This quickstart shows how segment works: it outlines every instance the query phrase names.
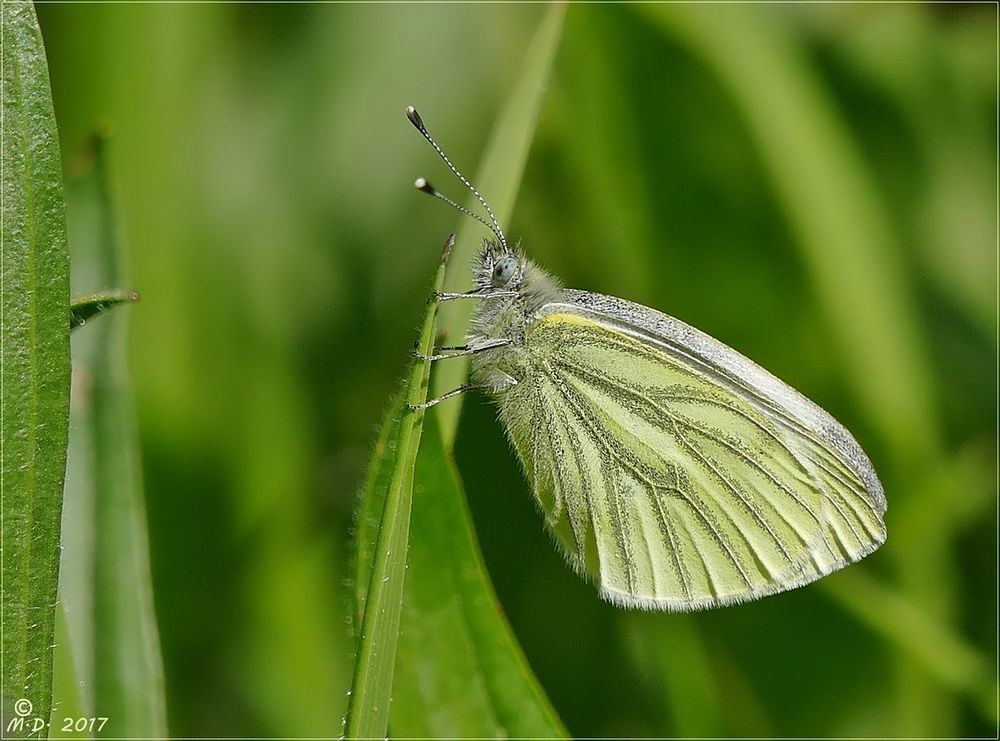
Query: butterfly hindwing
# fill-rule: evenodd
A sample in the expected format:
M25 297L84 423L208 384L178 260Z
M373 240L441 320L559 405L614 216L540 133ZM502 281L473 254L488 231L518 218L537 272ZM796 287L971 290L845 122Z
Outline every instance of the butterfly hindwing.
M605 598L621 604L661 609L691 610L745 600L799 586L863 557L884 541L884 500L877 479L853 438L825 412L734 351L674 319L629 302L568 290L566 301L546 307L524 335L531 372L500 401L501 416L527 472L546 522L571 564L595 577Z

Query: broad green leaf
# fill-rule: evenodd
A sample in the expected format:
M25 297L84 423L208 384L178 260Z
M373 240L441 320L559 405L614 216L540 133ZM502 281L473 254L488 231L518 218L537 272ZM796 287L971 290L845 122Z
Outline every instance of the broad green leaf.
M368 585L357 597L360 628L355 669L344 726L347 738L384 738L387 730L406 566L415 467L425 413L403 405L418 405L426 401L431 363L419 359L414 362L405 387L385 418L362 493L360 507L362 514L358 540L358 561L357 586ZM455 238L452 234L445 246L417 346L418 352L428 356L432 353L438 305L437 295L443 284L447 259ZM373 534L365 523L380 509L378 532ZM374 549L365 538L374 535Z
M2 678L4 707L22 698L33 704L32 716L48 719L51 705L52 652L59 558L58 547L68 429L70 374L69 337L69 271L60 156L44 49L34 9L31 3L2 4L2 202L2 372L2 535L3 539Z
M73 299L70 309L70 328L75 329L84 325L88 320L100 314L126 303L133 303L139 300L138 292L114 289L80 297Z
M491 205L501 226L507 224L511 215L560 37L566 4L559 2L551 4L525 56L523 70L496 123L479 169L473 182ZM472 312L470 301L453 301L446 312L442 312L441 333L453 344L461 344ZM457 232L454 264L462 266L468 265L479 246L481 226L471 219L463 218ZM434 395L439 396L461 385L467 373L468 364L466 358L457 358L436 369L432 386ZM460 397L438 407L438 414L446 450L452 448L461 406ZM445 291L463 291L471 288L471 277L467 271L455 270L446 278ZM470 196L468 205L472 208L480 208Z
M125 737L155 737L167 735L163 672L153 600L142 476L131 384L125 364L125 313L117 312L97 322L91 322L73 334L73 381L60 592L66 608L73 659L88 714L108 718L102 734ZM91 171L68 182L66 189L74 284L87 290L121 281L121 249L107 175L103 143L97 140ZM127 291L107 291L73 304L73 311L90 317L112 306L135 299Z
M394 685L391 724L393 734L403 737L455 737L542 738L565 737L567 733L530 669L498 603L482 561L458 473L444 449L434 414L427 419L417 462L408 569Z

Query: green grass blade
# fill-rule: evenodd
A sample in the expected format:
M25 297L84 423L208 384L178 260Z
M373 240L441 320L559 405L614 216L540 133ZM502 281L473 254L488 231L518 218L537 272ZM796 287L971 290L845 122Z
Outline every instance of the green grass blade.
M56 644L54 648L53 669L53 700L48 737L61 739L72 738L86 739L90 737L86 730L76 731L75 719L93 717L83 701L80 682L74 666L64 603L60 599L60 607L56 610L55 627ZM66 725L69 720L69 730L63 730Z
M33 6L29 3L2 4L2 188L3 210L2 243L2 402L2 558L3 601L2 684L4 706L23 698L33 703L32 716L48 719L51 704L52 652L59 557L58 547L68 430L70 374L69 335L69 271L60 156L44 49Z
M102 732L119 737L158 737L166 735L164 679L153 600L143 486L131 385L125 365L125 313L116 313L73 334L73 388L70 440L63 533L61 596L66 605L71 643L85 701L93 715L109 718ZM101 142L97 142L91 171L67 183L67 210L72 249L74 283L88 287L119 283L121 276L119 239ZM93 315L134 298L127 291L106 291L78 303L80 316Z
M139 301L139 295L133 291L114 289L80 297L73 299L70 309L70 329L76 329L82 326L90 319L125 303L133 303Z
M374 452L360 506L363 518L369 517L372 511L381 510L377 533L362 524L358 533L358 565L371 573L357 573L357 585L367 584L364 594L359 594L360 633L355 669L343 731L348 738L384 738L387 730L407 557L414 474L425 412L407 409L397 400L383 422L379 445ZM426 401L431 363L417 360L414 364L400 398L414 406ZM431 298L417 345L419 352L430 355L433 348L438 301ZM434 284L434 291L440 291L443 284L447 257L454 240L453 234L447 242ZM373 549L365 540L374 535Z
M411 542L393 695L391 726L393 734L408 737L486 737L539 738L563 737L567 734L523 656L498 603L482 561L458 473L444 449L435 415L428 417L416 466L415 504L411 526Z
M377 440L371 454L356 513L353 549L353 575L352 579L354 607L351 621L359 629L365 610L379 530L396 460L399 440L399 427L405 407L405 389L401 389L394 397L379 429ZM355 636L361 637L358 629Z
M502 227L509 222L535 128L539 111L560 37L565 9L564 3L553 3L549 8L525 56L524 68L497 121L479 169L473 182L491 205ZM455 344L460 344L467 328L472 308L469 301L454 301L442 315L440 326L443 335ZM479 244L481 226L471 219L463 218L458 229L454 259L455 265L468 265ZM450 361L436 371L432 386L434 395L439 396L462 384L469 366L465 357ZM451 449L461 409L461 397L437 408L446 449ZM445 291L464 291L471 287L471 278L467 271L455 270L446 280ZM470 198L469 207L479 208L476 202Z

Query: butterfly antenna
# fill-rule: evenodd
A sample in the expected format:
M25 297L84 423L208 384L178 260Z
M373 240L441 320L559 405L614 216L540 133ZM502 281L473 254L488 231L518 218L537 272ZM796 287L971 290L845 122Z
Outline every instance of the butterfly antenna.
M442 200L461 212L473 218L488 228L495 234L497 233L493 226L481 216L462 206L438 191L424 178L418 178L414 183L414 187L418 190Z
M489 228L498 238L504 249L509 249L505 237L493 212L483 197L452 163L441 148L431 136L417 110L412 106L407 106L405 110L407 118L432 146L451 171L467 188L477 199L487 212L491 224L441 194L422 178L418 179L415 184L419 190L442 199L449 203L464 213L475 218Z

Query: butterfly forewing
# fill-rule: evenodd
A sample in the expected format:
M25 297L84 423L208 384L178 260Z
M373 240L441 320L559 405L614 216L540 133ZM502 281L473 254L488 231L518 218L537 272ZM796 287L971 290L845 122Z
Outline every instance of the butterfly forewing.
M564 302L546 307L525 332L528 375L500 399L501 416L527 472L546 522L572 565L595 576L606 599L632 606L684 610L727 604L802 585L868 554L884 540L884 500L877 479L853 438L826 413L739 354L678 321L627 301L567 290Z

